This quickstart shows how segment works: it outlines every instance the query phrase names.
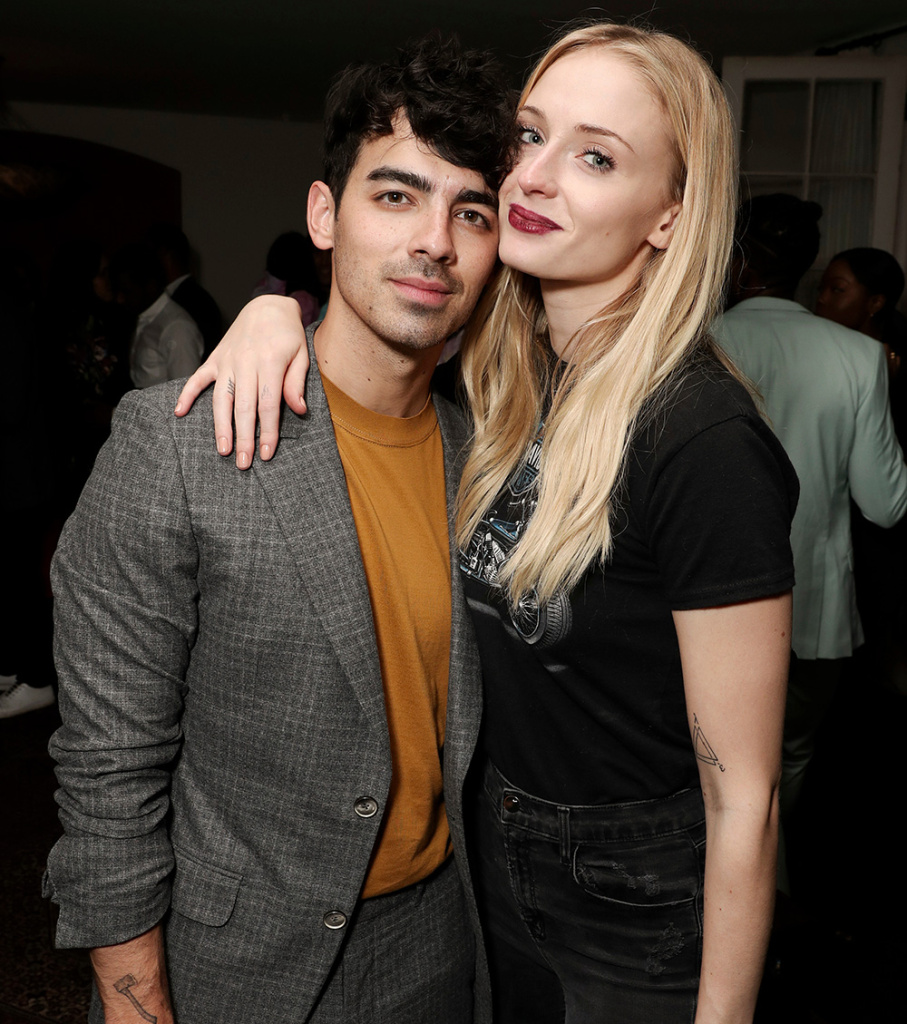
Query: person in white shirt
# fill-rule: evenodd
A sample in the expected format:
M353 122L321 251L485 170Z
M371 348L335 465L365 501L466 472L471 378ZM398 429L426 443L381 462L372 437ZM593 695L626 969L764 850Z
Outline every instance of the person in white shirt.
M205 358L223 336L223 325L221 313L215 300L192 273L192 251L188 238L178 226L167 223L160 223L153 226L146 234L145 241L154 249L164 268L167 294L177 303L186 310L198 326L203 338Z
M907 512L907 466L895 435L888 400L888 378L883 347L874 339L812 314L792 299L800 279L818 254L820 206L789 195L757 196L741 207L737 230L737 259L731 279L730 307L715 332L720 345L761 391L767 418L790 458L800 479L800 498L791 533L796 582L793 594L792 648L797 658L790 677L785 724L781 800L782 820L788 820L795 810L821 722L830 704L847 658L865 639L856 604L850 521L851 496L867 519L885 528L894 525ZM787 875L781 873L778 886L788 892Z
M137 388L143 388L192 374L201 363L204 345L201 330L186 310L171 298L165 290L166 280L163 267L151 248L138 244L125 247L114 256L110 269L113 288L118 300L138 318L130 349L130 377Z

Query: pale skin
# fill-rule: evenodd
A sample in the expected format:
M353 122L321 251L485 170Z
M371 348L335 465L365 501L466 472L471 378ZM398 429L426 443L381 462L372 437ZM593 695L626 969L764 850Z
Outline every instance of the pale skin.
M586 50L561 58L542 76L519 114L522 154L501 189L501 259L539 280L549 324L551 349L569 359L571 343L587 317L633 286L652 250L668 247L682 205L670 196L671 157L668 133L661 109L631 69L604 52ZM782 721L790 650L790 592L736 605L674 613L692 737L704 737L714 757L699 758L708 838L704 898L704 941L696 1024L751 1024L773 912ZM304 411L301 398L307 363L295 309L270 297L246 308L222 348L188 381L176 411L183 415L196 396L215 379L215 425L219 451L227 455L232 447L231 414L235 417L237 465L248 466L254 453L255 402L260 399L261 458L273 456L280 392L296 412ZM526 213L549 220L556 227L537 232L525 229ZM234 410L221 377L235 380L238 403ZM516 224L507 220L512 204L517 204Z
M686 701L693 731L693 713L721 765L698 760L706 813L707 845L704 909L704 943L696 1024L743 1024L752 1020L774 905L781 733L790 651L791 596L789 592L772 598L722 607L674 612L682 664Z

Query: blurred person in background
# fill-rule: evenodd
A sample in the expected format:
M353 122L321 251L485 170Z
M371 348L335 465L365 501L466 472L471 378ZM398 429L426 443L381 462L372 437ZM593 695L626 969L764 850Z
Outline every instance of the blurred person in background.
M191 374L201 364L204 344L200 329L187 311L166 293L166 273L160 260L150 247L139 242L120 249L111 260L110 271L112 287L117 300L137 319L130 347L129 365L132 382L138 388L144 388Z
M781 798L782 822L788 822L796 811L817 735L851 653L864 642L863 628L856 606L850 519L850 496L869 519L885 528L899 521L907 508L907 471L889 413L886 361L882 347L867 336L814 315L793 300L798 283L819 253L821 206L784 193L755 197L742 205L738 215L729 308L716 329L721 346L760 389L768 419L794 465L800 480L800 498L791 533L796 579L793 597L792 667L786 707ZM783 855L779 863L779 889L789 894L790 886Z
M155 251L161 261L165 273L167 294L188 312L197 325L203 337L205 358L212 350L222 336L223 324L221 312L215 300L198 281L192 272L192 253L188 238L180 228L173 224L161 223L152 227L146 234L146 240Z
M322 286L323 275L316 264L315 251L310 239L298 231L282 233L272 244L267 255L265 275L258 283L252 293L253 297L265 294L287 295L295 298L300 307L302 325L307 326L319 319L321 308L327 297L326 291Z

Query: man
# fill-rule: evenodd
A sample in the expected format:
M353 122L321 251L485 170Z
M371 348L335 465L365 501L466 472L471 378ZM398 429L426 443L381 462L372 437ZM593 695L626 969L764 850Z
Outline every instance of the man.
M794 813L819 726L830 704L846 659L864 639L856 607L850 527L850 497L869 520L888 528L907 511L907 468L895 436L888 404L887 377L883 347L874 340L810 313L792 299L800 279L818 255L820 206L781 193L755 198L742 206L737 224L738 259L732 275L731 308L724 316L716 333L723 348L760 389L769 421L784 446L799 476L801 491L791 535L797 584L794 590L792 646L797 658L791 672L785 725L781 807L785 821ZM779 887L789 893L786 874L781 873Z
M221 314L216 302L210 294L196 279L191 271L191 249L187 236L180 228L171 224L161 223L152 227L147 234L147 240L160 260L165 273L167 294L187 312L195 322L202 334L204 345L203 359L208 356L223 334L223 324Z
M137 320L130 348L130 376L135 387L144 388L188 375L198 368L202 360L203 340L198 326L184 308L170 298L165 289L166 277L163 267L152 249L144 244L138 243L123 248L111 259L110 272L115 297Z
M451 574L449 518L466 430L452 407L429 401L428 381L445 339L467 319L496 260L496 196L514 132L505 83L485 58L433 41L402 55L398 63L347 70L328 96L325 179L309 190L308 233L322 249L333 248L333 281L328 316L309 339L313 363L304 418L285 412L277 457L240 474L210 444L210 403L179 422L172 415L177 386L128 396L120 406L113 435L61 540L54 567L63 726L51 742L61 782L58 800L66 833L51 853L45 887L60 907L58 945L91 947L98 992L91 1021L204 1024L361 1021L459 1024L472 1018L477 922L463 851L461 792L481 713L478 666L456 573ZM481 974L475 988L476 1016L487 1020L487 993Z

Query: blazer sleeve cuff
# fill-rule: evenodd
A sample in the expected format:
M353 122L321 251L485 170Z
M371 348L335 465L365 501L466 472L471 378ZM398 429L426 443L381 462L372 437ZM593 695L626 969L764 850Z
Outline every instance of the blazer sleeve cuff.
M174 859L166 834L153 834L123 840L92 836L64 835L52 849L42 883L43 895L59 906L55 943L58 948L91 948L121 943L145 932L161 920L170 906Z

